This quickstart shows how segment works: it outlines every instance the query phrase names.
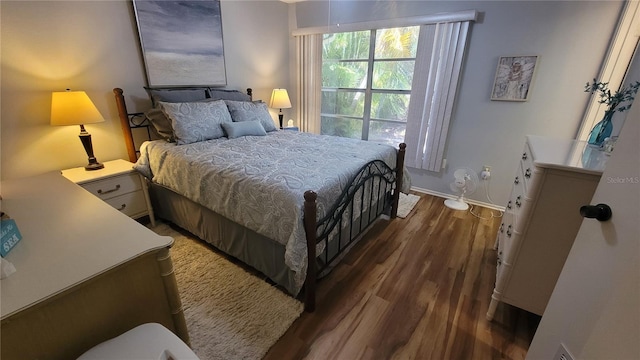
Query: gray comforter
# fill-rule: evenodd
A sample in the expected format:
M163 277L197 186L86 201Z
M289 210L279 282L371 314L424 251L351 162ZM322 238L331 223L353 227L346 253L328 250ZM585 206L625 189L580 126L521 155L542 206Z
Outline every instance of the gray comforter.
M385 161L391 168L395 168L396 150L392 146L345 138L288 131L275 131L263 136L249 136L232 139L222 138L180 146L160 140L145 142L141 148L141 156L134 167L153 181L210 209L221 215L286 246L284 263L295 272L297 284L301 287L306 273L306 245L302 216L305 190L314 190L318 195L318 218L322 217L324 213L337 199L350 180L365 163L377 159Z

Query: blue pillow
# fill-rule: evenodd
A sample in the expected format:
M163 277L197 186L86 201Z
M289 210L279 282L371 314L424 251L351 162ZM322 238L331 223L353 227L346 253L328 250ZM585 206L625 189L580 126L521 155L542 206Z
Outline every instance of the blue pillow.
M153 103L156 104L161 101L164 102L169 102L173 103L178 102L189 102L203 100L207 98L206 88L194 89L157 89L147 88L147 89L151 96Z
M266 136L266 132L264 128L259 121L244 121L242 122L234 122L222 123L221 125L226 133L228 138L231 139L240 137L245 136Z
M277 130L274 122L269 113L266 103L258 102L250 102L238 101L224 100L229 110L233 122L256 121L260 121L261 124L266 132L269 132Z
M197 102L175 103L160 102L160 107L170 121L176 141L177 145L181 145L223 137L224 133L220 125L227 122L233 122L224 101L219 100L211 102Z

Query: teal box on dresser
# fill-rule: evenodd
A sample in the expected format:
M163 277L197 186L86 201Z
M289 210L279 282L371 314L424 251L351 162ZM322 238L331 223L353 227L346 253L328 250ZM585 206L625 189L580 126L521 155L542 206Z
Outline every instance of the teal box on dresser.
M16 223L15 220L5 217L4 213L2 216L3 217L0 221L0 256L5 257L9 252L22 238Z

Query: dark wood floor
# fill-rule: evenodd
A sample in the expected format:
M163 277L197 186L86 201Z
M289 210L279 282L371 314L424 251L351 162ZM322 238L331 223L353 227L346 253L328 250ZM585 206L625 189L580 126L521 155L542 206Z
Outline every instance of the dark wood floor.
M454 211L444 207L442 199L424 194L408 218L379 223L351 252L332 273L319 282L317 308L314 313L304 313L269 351L264 359L513 359L523 359L538 325L539 317L504 304L499 305L493 322L488 322L485 318L495 278L496 254L492 247L501 218L491 218L491 209L475 207L474 211L484 219L479 218L466 211Z

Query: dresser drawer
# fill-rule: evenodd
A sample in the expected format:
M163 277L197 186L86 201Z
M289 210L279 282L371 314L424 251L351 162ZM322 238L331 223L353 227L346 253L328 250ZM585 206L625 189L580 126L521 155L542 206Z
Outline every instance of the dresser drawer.
M519 167L514 180L510 196L506 206L506 210L515 214L518 214L523 204L523 200L525 196L526 191L525 190L523 178L523 173L521 167Z
M147 211L146 203L144 195L142 191L134 191L136 192L131 192L105 200L105 202L128 216L132 217Z
M500 228L498 232L498 255L502 262L503 263L511 263L511 258L510 254L512 246L514 233L515 233L515 218L512 214L508 213L504 213L502 221Z
M521 166L522 172L521 179L523 180L525 191L529 191L531 187L532 181L536 173L536 169L533 160L533 156L531 155L531 151L528 144L525 142L525 146L521 160Z
M142 188L139 175L135 173L131 173L103 179L97 181L89 182L82 185L82 187L98 197L104 200L110 199L130 192L134 192L139 190Z

